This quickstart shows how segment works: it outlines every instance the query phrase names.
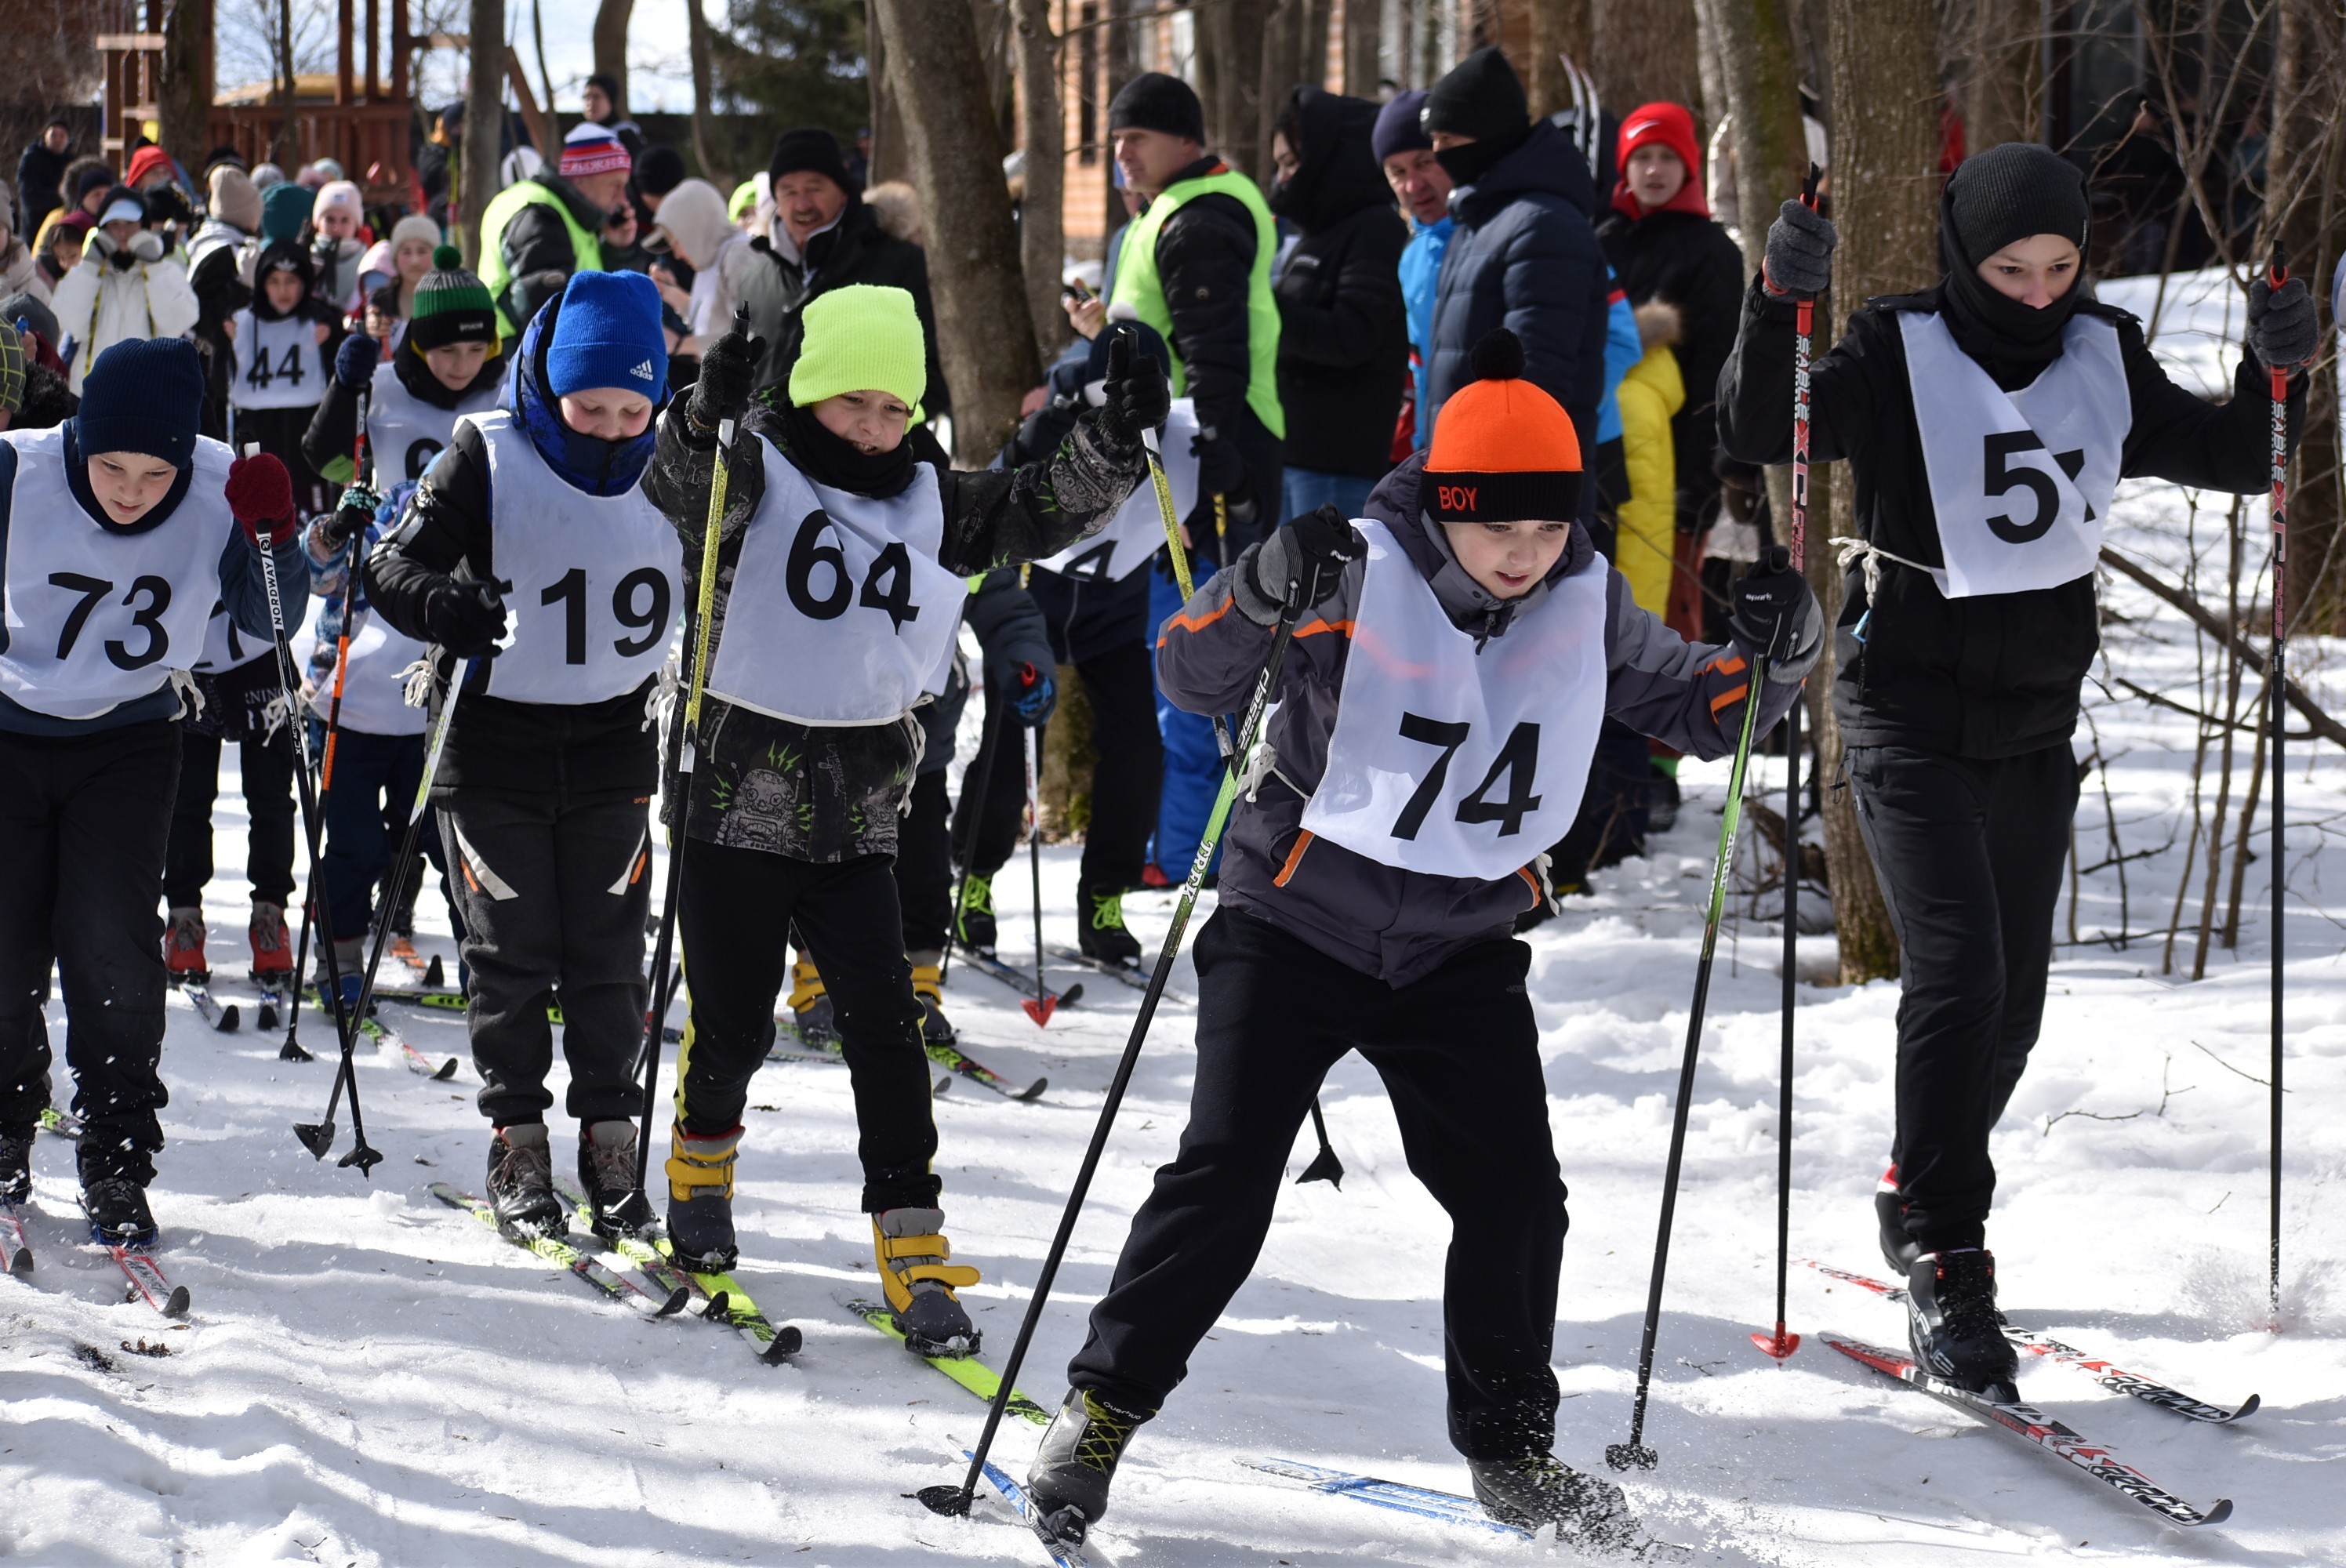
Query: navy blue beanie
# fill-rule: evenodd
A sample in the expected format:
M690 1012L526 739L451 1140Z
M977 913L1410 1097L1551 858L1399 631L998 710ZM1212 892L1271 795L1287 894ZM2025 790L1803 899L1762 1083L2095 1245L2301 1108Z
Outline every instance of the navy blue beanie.
M1380 165L1393 153L1410 150L1430 150L1432 145L1420 122L1421 113L1428 95L1424 90L1412 89L1398 94L1380 109L1373 127L1372 139L1373 153Z
M191 466L205 391L203 369L195 344L178 338L126 339L101 351L86 376L76 417L79 448L87 456L112 452L131 452L164 459L183 469Z
M650 278L635 272L581 271L571 276L564 292L546 363L548 389L556 398L591 388L617 387L638 392L658 402L666 383L667 353L661 324L661 299Z

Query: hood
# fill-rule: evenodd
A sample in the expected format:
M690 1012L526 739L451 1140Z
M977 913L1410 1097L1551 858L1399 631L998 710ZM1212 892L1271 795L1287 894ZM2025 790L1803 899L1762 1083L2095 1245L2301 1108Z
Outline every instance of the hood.
M1516 615L1540 603L1556 583L1588 566L1596 554L1592 540L1577 522L1572 524L1566 547L1548 575L1525 596L1504 602L1475 583L1457 562L1442 526L1427 516L1420 502L1422 471L1427 453L1420 450L1393 469L1372 490L1364 513L1385 525L1433 588L1439 604L1454 626L1483 641L1503 635Z
M1598 205L1593 178L1584 160L1562 130L1545 119L1535 121L1523 141L1496 163L1480 180L1452 192L1452 213L1472 226L1487 222L1504 207L1523 195L1544 192L1566 199L1586 216L1594 216Z
M638 483L653 453L660 400L642 435L614 443L579 434L564 423L547 382L546 363L561 303L558 296L548 300L523 331L500 393L500 404L512 413L548 466L566 483L589 495L608 496L623 494Z
M260 251L255 264L251 287L253 313L259 321L275 321L283 318L300 318L311 313L311 309L317 287L316 267L308 249L296 241L281 240L271 243ZM274 270L290 270L300 278L303 297L291 311L280 312L270 303L265 280Z
M1361 99L1331 94L1315 87L1300 86L1290 96L1301 142L1302 162L1293 178L1275 184L1268 198L1271 211L1292 221L1307 235L1318 232L1366 208L1392 208L1394 199L1374 156L1372 140L1379 106Z

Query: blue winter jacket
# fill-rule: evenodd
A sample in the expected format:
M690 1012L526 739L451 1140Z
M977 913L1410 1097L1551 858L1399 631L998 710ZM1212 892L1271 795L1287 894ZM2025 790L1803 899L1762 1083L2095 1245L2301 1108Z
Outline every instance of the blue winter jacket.
M1454 219L1446 216L1432 224L1421 224L1411 219L1412 235L1399 261L1399 275L1403 299L1408 336L1418 361L1411 369L1414 384L1415 448L1423 449L1430 443L1433 419L1427 395L1431 338L1438 277L1443 258L1456 224Z

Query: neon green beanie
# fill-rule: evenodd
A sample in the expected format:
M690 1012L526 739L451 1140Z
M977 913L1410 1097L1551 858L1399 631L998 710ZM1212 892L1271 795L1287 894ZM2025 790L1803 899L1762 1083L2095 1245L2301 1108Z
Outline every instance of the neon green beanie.
M729 199L727 209L729 219L738 224L757 207L760 196L755 178L740 182Z
M888 392L917 412L926 389L924 335L910 293L901 288L851 284L820 295L802 309L803 344L788 382L791 403L804 407L842 392L870 389Z

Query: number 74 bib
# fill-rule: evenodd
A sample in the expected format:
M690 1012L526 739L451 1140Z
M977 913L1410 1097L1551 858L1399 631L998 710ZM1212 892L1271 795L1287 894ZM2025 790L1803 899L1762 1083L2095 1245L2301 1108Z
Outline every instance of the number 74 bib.
M1360 518L1353 524L1367 541L1366 569L1325 769L1300 820L1303 829L1379 862L1430 875L1496 881L1513 874L1565 835L1577 812L1606 707L1607 678L1605 646L1606 571L1599 565L1556 582L1540 603L1482 647L1448 619L1428 584L1382 524Z

